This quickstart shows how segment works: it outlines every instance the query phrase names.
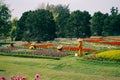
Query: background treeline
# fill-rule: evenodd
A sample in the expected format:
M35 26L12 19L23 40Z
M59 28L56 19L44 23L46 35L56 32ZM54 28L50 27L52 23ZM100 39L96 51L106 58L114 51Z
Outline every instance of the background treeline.
M13 40L19 40L32 41L36 41L40 42L41 41L54 40L54 38L77 38L81 37L100 36L119 36L120 34L120 15L118 12L118 8L116 7L112 7L110 10L110 14L107 13L105 14L99 11L94 13L93 16L90 15L88 11L82 11L78 10L71 12L70 13L69 6L70 5L51 5L47 4L46 6L44 5L39 5L38 9L31 11L24 12L20 18L20 19L15 18L11 20L10 18L11 16L10 11L7 5L2 2L0 2L0 37L10 37L12 41Z

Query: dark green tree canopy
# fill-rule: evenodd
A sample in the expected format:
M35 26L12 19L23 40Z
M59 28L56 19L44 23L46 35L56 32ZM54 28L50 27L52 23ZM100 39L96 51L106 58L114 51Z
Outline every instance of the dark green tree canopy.
M91 21L91 27L92 35L97 36L102 36L104 23L105 18L106 20L107 14L104 14L100 12L98 12L94 13L94 14Z
M78 37L76 38L83 37L89 37L91 35L90 28L90 23L91 15L86 11L83 12L78 10L73 12L70 14L69 22L68 20L68 24L67 27L68 25L67 32L71 34L68 34L69 36L74 37Z
M1 1L0 2L0 36L4 36L4 37L9 35L10 28L11 28L9 23L10 19L11 16L10 11L7 5L5 4Z
M20 19L18 23L18 29L20 32L19 31L20 36L23 40L32 41L39 41L37 42L41 41L48 40L53 40L55 37L55 33L56 27L55 22L54 22L52 13L47 10L41 9L40 9L33 11L25 12L21 18Z

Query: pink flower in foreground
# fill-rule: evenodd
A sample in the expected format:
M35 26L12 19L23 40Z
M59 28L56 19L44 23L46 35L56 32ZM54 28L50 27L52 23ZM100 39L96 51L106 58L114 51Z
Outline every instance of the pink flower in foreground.
M7 79L3 76L0 80L5 80Z
M40 75L38 74L35 75L35 80L36 80L40 79Z
M13 76L12 78L11 76L10 80L14 80Z
M22 77L22 80L26 80L25 76L23 79Z

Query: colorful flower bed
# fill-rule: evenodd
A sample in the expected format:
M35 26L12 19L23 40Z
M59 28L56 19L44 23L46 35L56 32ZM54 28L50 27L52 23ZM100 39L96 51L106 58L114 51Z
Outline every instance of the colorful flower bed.
M52 50L38 50L34 52L31 53L37 55L47 56L60 57L67 56L69 54L62 52L60 53L56 51Z
M36 44L37 49L38 48L42 48L55 47L55 44L49 43L45 43L47 44ZM78 51L78 47L70 46L63 46L63 50L76 51ZM94 52L97 51L89 48L88 48L83 48L83 51L88 52ZM30 45L26 43L22 46L30 46Z
M120 47L120 42L118 41L106 41L106 39L102 38L84 38L83 40L87 42L102 43L105 44L115 45L119 45Z
M51 43L47 43L45 44L36 44L36 47L39 48L43 48L54 47L56 45Z
M116 42L112 41L110 42L101 42L101 43L113 45L119 45L120 47L120 42L114 41Z
M113 37L111 38L107 38L115 41L120 41L120 37Z
M7 55L20 56L18 55L23 56L21 55L28 57L26 56L30 56L28 55L32 56L30 55L35 56L39 55L42 56L46 56L57 57L61 57L69 55L68 54L64 52L59 53L59 51L58 53L56 48L56 50L52 50L40 49L32 50L32 51L28 49L19 48L15 47L11 48L1 48L0 51L1 52L5 53Z
M99 42L104 41L104 38L85 38L82 40L89 42L94 42L98 43Z
M120 50L111 50L107 51L96 54L96 58L102 59L115 60L120 61Z
M26 43L22 44L22 46L26 47L30 46L31 43Z
M41 43L37 43L35 44L37 48L43 48L54 47L56 45L52 43L51 43L39 44ZM28 43L24 43L25 44L21 44L23 45L21 46L28 47L32 44Z
M64 46L63 49L64 50L77 51L79 50L78 47L70 46ZM97 51L89 48L82 48L83 51L88 52L95 52Z

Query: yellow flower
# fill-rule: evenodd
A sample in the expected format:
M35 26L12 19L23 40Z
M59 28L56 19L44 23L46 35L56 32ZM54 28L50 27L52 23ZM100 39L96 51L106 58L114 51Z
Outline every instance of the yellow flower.
M112 60L120 60L120 50L110 50L108 51L103 52L96 54L97 59L98 58L102 58Z

